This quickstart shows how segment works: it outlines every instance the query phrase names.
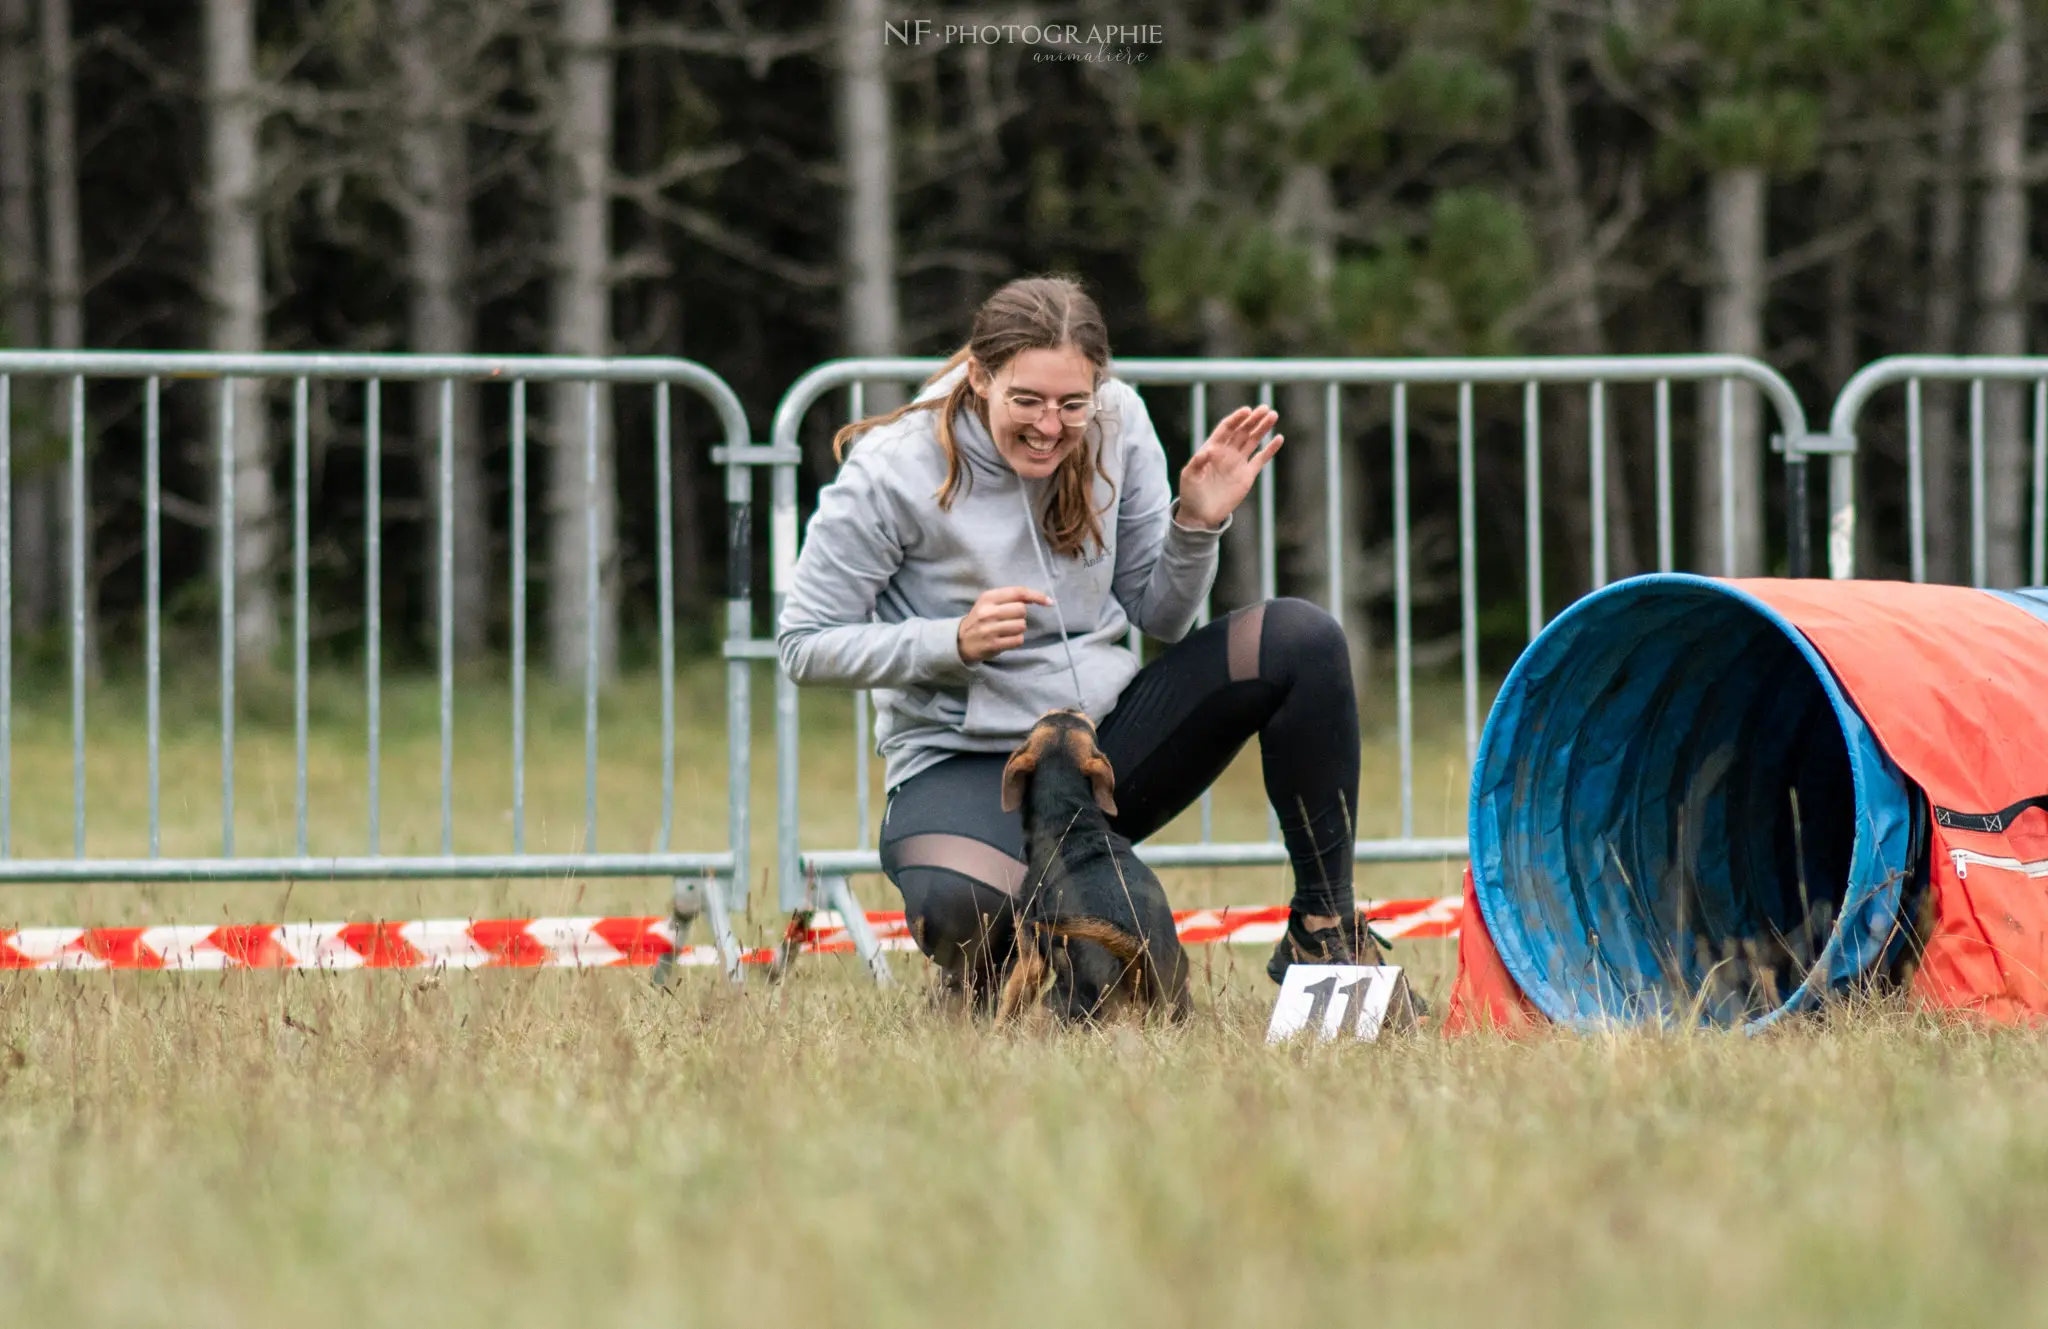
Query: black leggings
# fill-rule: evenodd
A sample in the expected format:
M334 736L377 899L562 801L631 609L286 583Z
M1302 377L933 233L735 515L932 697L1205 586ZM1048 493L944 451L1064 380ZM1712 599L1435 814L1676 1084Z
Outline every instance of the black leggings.
M1195 631L1137 674L1099 728L1099 741L1116 774L1114 832L1129 842L1142 841L1180 814L1225 770L1251 736L1259 736L1266 793L1277 815L1294 872L1293 908L1303 914L1347 916L1353 910L1353 858L1360 765L1359 722L1347 645L1340 625L1320 608L1298 599L1280 599L1242 609ZM1021 814L1000 809L1000 784L1005 754L964 754L927 768L890 792L879 847L884 871L903 895L908 926L923 952L954 981L971 980L980 988L1006 961L1014 939L1010 903L1025 871Z

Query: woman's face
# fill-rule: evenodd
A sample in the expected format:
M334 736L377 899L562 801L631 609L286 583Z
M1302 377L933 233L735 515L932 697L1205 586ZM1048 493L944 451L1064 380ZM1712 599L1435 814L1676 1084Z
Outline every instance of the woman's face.
M1021 476L1037 480L1051 476L1068 453L1079 444L1087 424L1062 423L1062 407L1070 417L1086 415L1087 409L1076 404L1094 402L1096 367L1075 347L1023 350L991 376L978 361L970 361L970 383L988 404L989 429L1000 456Z

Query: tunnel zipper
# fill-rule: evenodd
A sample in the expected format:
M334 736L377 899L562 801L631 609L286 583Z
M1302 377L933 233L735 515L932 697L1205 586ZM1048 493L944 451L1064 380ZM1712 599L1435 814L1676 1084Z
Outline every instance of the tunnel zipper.
M2020 872L2029 877L2048 877L2048 859L2026 862L2011 857L1996 857L1961 849L1950 849L1949 854L1954 864L1958 880L1967 879L1968 865L1972 863L2012 871Z

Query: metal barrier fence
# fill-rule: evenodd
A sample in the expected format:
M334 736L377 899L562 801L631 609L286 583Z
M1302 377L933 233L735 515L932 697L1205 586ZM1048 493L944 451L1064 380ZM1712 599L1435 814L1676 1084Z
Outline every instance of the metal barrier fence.
M1607 582L1608 387L1644 383L1653 389L1658 567L1673 567L1672 383L1718 384L1722 550L1734 551L1734 386L1749 383L1769 402L1779 422L1790 476L1803 494L1804 461L1826 445L1809 446L1803 409L1787 382L1767 365L1741 356L1686 355L1653 357L1402 360L1118 360L1115 375L1133 385L1189 389L1190 447L1200 445L1210 427L1207 390L1220 384L1252 388L1270 405L1276 385L1311 384L1322 387L1326 544L1331 553L1325 607L1341 614L1345 464L1341 407L1345 388L1380 387L1389 392L1398 736L1401 767L1401 835L1357 842L1360 862L1426 861L1464 855L1464 838L1419 839L1414 835L1413 612L1410 506L1410 387L1445 386L1457 389L1460 646L1467 761L1477 746L1479 719L1474 400L1477 387L1500 385L1521 388L1529 634L1542 628L1541 392L1544 387L1583 387L1587 393L1590 559L1594 586ZM856 694L855 736L858 842L853 848L805 850L800 844L798 691L779 669L776 686L777 794L777 871L781 908L794 911L818 902L837 909L854 927L854 940L879 983L889 974L848 888L848 877L881 870L871 833L869 701ZM848 389L848 419L863 416L863 385L920 383L944 363L936 358L836 360L811 370L793 384L777 407L771 434L773 596L779 618L799 547L798 498L799 430L808 412L830 392ZM1265 842L1217 843L1213 838L1209 796L1201 805L1202 842L1192 844L1145 843L1138 853L1153 866L1260 866L1287 860L1270 814ZM1259 483L1255 512L1239 512L1257 526L1261 599L1277 589L1276 480L1270 467ZM1847 457L1836 456L1830 491L1842 495ZM1803 524L1793 521L1794 571L1801 573ZM1307 430L1283 420L1283 431L1301 439Z
M13 643L11 485L0 484L0 882L546 877L563 874L675 877L680 898L700 893L729 976L737 977L740 955L728 917L746 883L750 752L751 566L747 551L754 454L742 405L728 385L704 366L683 360L0 351L0 477L13 472L13 397L22 380L48 380L63 400L68 446L68 613L70 646L74 851L70 858L16 858L12 843ZM653 395L662 722L662 826L653 852L600 852L596 849L599 556L596 521L586 521L585 816L582 852L538 854L525 849L528 386L536 383L583 386L583 479L589 503L597 502L601 388L639 384ZM85 797L87 384L106 379L140 380L144 421L144 541L150 854L145 858L88 858ZM438 622L442 841L438 855L381 853L378 827L382 387L391 381L438 384ZM235 450L238 383L277 379L292 384L290 528L296 755L296 853L290 856L237 856L234 845L236 665ZM511 467L512 707L509 744L512 821L510 853L457 854L453 846L452 788L453 402L458 381L488 385L509 395ZM365 554L369 569L364 596L369 818L364 853L321 858L308 853L309 384L360 384L366 463ZM162 402L166 383L192 378L216 382L214 474L219 614L222 831L218 857L161 856ZM727 445L714 454L724 465L733 557L728 589L727 746L727 847L683 853L670 848L675 788L673 529L670 510L671 389L684 388L711 403Z
M728 915L746 890L749 828L751 666L776 657L774 640L755 637L751 559L754 468L769 467L774 605L779 614L798 550L799 430L827 395L846 389L848 418L859 418L866 384L919 384L943 362L924 358L845 360L818 366L795 382L778 405L768 445L753 444L738 397L708 368L681 360L0 351L0 473L15 469L14 408L24 381L48 383L68 457L66 578L71 690L73 849L71 857L19 857L13 837L15 691L11 486L0 486L0 882L38 882L540 877L562 874L676 877L680 894L716 882L701 894L730 975L740 960ZM1673 384L1719 387L1722 550L1733 550L1733 389L1750 384L1773 409L1786 462L1793 575L1803 575L1805 462L1828 458L1828 575L1842 579L1857 571L1858 466L1873 400L1890 387L1904 387L1907 538L1913 579L1928 577L1927 528L1958 515L1929 508L1924 383L1965 384L1970 579L1982 586L1992 579L1995 504L2021 502L2022 576L2048 584L2048 357L1894 357L1865 366L1838 394L1826 434L1809 433L1796 395L1771 367L1739 356L1687 356L1418 360L1119 360L1115 373L1140 388L1184 388L1190 449L1207 437L1211 389L1237 389L1271 404L1277 386L1320 388L1326 607L1339 612L1345 583L1346 392L1383 389L1392 530L1395 675L1401 799L1399 835L1357 842L1360 862L1425 861L1463 855L1463 838L1417 838L1414 829L1414 598L1411 509L1411 388L1456 391L1458 642L1467 759L1478 741L1479 700L1475 393L1493 386L1520 390L1528 635L1544 625L1543 404L1546 389L1584 389L1591 585L1607 581L1612 388L1642 384L1652 391L1657 568L1674 567ZM528 387L582 384L584 483L595 494L600 387L643 387L653 395L662 712L662 830L653 852L596 850L597 635L585 632L585 844L581 853L527 853L524 834ZM378 843L380 477L383 384L427 384L439 389L438 587L442 853L384 854ZM88 383L125 379L141 391L150 852L146 858L86 855L86 567ZM451 470L455 383L506 393L512 463L511 852L455 854L452 841ZM241 856L234 851L236 570L233 554L236 382L271 381L291 386L291 630L294 660L296 854ZM214 385L215 470L211 520L219 523L222 838L217 857L165 856L160 852L161 458L165 385L193 379ZM360 392L367 464L365 619L369 822L364 853L322 858L307 850L309 384L344 384ZM726 444L713 452L725 475L729 552L726 614L727 847L686 853L670 849L675 783L671 392L678 387L709 401ZM848 887L850 876L879 872L870 803L871 735L866 694L855 705L856 844L807 850L800 842L798 689L776 671L776 879L783 909L819 903L840 909L877 978L887 972ZM1218 842L1205 794L1199 842L1140 846L1154 866L1263 866L1286 862L1271 816L1265 841ZM1993 473L2000 424L1986 397L1996 387L2033 389L2023 475ZM1256 531L1260 598L1279 591L1277 486L1270 469L1238 519ZM599 573L594 523L584 568L590 621ZM1311 432L1296 420L1282 424L1299 441ZM2008 471L2017 441L2004 440Z
M1926 436L1928 423L1922 383L1967 383L1969 577L1973 585L1984 588L1993 582L1992 502L2011 502L2007 516L2023 516L2018 529L2004 532L2008 539L2024 545L2027 584L2048 585L2048 357L1901 356L1882 359L1864 367L1844 385L1832 409L1828 440L1808 440L1843 455L1845 464L1859 448L1858 430L1874 397L1885 389L1903 385L1906 391L1908 561L1913 582L1928 580L1928 523L1953 521L1956 511L1929 512ZM2031 447L2022 436L2006 440L2025 474L1991 475L1986 398L1987 383L2032 387ZM1836 499L1830 539L1832 560L1839 576L1855 575L1857 514L1853 472L1844 466L1845 483ZM2006 426L2018 427L2018 411ZM2009 547L2002 552L2009 556L2021 551Z

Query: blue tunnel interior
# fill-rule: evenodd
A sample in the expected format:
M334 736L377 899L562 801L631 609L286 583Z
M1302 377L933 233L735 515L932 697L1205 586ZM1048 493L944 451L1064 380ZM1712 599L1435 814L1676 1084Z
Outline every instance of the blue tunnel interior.
M1512 670L1490 712L1475 766L1469 824L1476 899L1504 964L1530 1000L1551 1019L1583 1028L1610 1022L1763 1025L1881 969L1900 943L1899 911L1921 848L1920 794L1893 764L1805 636L1765 603L1730 583L1668 573L1621 582L1580 600L1539 635Z

